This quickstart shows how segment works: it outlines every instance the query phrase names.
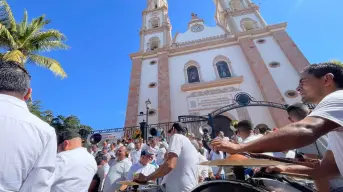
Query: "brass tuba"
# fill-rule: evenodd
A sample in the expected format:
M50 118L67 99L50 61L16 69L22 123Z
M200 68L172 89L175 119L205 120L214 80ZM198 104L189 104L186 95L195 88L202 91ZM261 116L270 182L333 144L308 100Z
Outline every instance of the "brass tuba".
M232 120L230 123L230 127L232 131L237 131L237 126L239 121L235 120Z
M202 124L204 125L201 125L199 129L199 133L202 135L208 134L209 136L212 132L212 127L207 124Z

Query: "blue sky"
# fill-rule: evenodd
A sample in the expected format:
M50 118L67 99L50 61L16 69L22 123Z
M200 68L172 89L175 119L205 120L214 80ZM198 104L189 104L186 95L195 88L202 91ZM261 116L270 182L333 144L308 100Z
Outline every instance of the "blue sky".
M94 1L88 0L8 0L17 20L22 18L23 10L27 8L30 18L37 17L45 13L47 18L53 20L49 27L61 30L68 38L67 44L71 46L71 50L48 53L48 55L60 61L69 77L63 80L55 76L48 70L33 66L27 66L32 76L33 99L42 101L45 108L53 110L55 114L72 115L77 115L83 123L91 126L95 129L120 128L124 125L131 66L129 54L139 50L139 38L138 31L142 23L141 13L146 5L146 0L98 0ZM343 41L341 15L342 0L332 0L324 2L319 0L254 0L260 6L262 16L268 24L272 24L287 21L288 25L287 31L312 64L333 59L343 60ZM173 29L173 34L187 30L187 26L192 12L197 13L199 17L203 18L206 24L211 26L215 25L214 16L214 4L212 0L169 0L169 13Z

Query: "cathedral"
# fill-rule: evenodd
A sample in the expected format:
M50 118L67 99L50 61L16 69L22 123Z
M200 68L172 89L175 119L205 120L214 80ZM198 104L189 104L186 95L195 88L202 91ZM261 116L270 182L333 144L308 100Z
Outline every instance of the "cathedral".
M130 55L132 62L132 67L126 116L125 127L136 127L142 120L138 114L148 113L149 124L155 124L178 121L178 117L187 115L198 116L205 116L215 110L232 103L235 95L241 92L247 93L257 101L265 101L283 104L292 104L300 101L300 97L296 90L301 70L309 64L307 60L286 31L287 23L267 24L259 12L259 7L250 0L214 0L216 26L207 26L205 22L201 17L193 13L190 18L187 31L183 32L177 32L172 36L172 24L169 18L168 0L147 0L147 6L142 15L142 26L140 32L140 50ZM289 123L286 112L277 108L265 107L243 107L224 112L214 120L225 122L221 129L227 129L228 123L234 120L251 120L254 125L263 123L272 128L279 127ZM146 100L151 101L151 105L147 111Z

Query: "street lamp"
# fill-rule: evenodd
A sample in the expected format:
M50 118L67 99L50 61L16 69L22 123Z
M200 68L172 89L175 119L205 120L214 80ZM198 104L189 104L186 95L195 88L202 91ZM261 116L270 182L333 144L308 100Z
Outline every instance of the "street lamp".
M145 100L146 108L146 112L144 115L144 112L139 112L141 113L137 116L143 116L145 115L146 117L145 121L144 123L144 119L142 123L140 123L142 129L143 127L144 131L142 132L143 134L143 138L146 142L147 141L148 135L147 131L148 129L148 122L149 110L151 107L151 102L149 98L146 102Z

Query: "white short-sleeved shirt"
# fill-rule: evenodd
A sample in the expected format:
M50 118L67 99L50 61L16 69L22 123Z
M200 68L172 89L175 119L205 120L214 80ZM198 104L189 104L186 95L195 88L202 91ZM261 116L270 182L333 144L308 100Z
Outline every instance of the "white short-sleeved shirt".
M121 185L116 182L128 180L127 179L127 176L128 172L132 165L132 162L127 158L124 159L124 160L116 162L110 169L107 175L104 183L103 192L112 192L119 189Z
M54 176L54 182L51 188L51 192L71 192L78 191L83 192L87 191L90 185L93 178L97 171L97 167L96 162L93 156L87 152L86 148L81 147L58 153L57 158L56 170Z
M105 177L108 174L110 167L108 163L107 163L103 165L99 167L98 166L97 175L99 176L100 180L99 191L102 191L104 183Z
M140 159L141 155L141 149L139 150L133 149L130 154L131 158L132 164L136 164Z
M166 185L167 192L188 192L195 187L198 183L198 171L199 157L197 151L188 138L180 134L174 134L170 139L168 153L174 153L178 156L177 163L176 167L169 173L163 181Z
M320 117L331 121L341 126L335 130L332 131L328 133L328 149L332 151L333 152L336 163L340 171L341 175L343 175L343 90L339 90L332 93L328 95L320 102L309 116L314 117Z
M132 165L128 173L127 179L129 180L133 180L134 178L134 174L138 174L140 173L146 176L150 175L151 174L156 171L156 167L151 164L150 163L144 166L144 164L143 166L140 162L136 162L138 163Z
M260 134L258 135L251 135L245 139L242 140L242 143L247 143L258 139L264 136ZM273 153L269 152L263 153L265 155L271 156L273 157L274 156Z
M209 176L209 172L213 172L211 167L210 166L198 165L198 175L204 178L210 177ZM208 161L206 157L199 153L198 152L199 158L199 163L205 162Z
M210 152L212 152L211 155L211 159L209 160L217 160L224 159L223 152L219 151L219 154L218 154L213 151ZM212 169L214 174L217 174L220 168L221 167L216 166L213 166ZM220 173L221 174L225 174L224 169L222 169Z
M50 188L53 181L53 174L55 170L56 164L57 144L55 130L46 123L34 115L30 113L26 103L25 102L14 97L3 94L0 94L0 149L1 153L0 158L0 191L25 191L43 192L50 191Z
M156 156L156 161L157 165L162 165L164 162L164 157L167 151L166 148L162 147L163 148L160 148Z

